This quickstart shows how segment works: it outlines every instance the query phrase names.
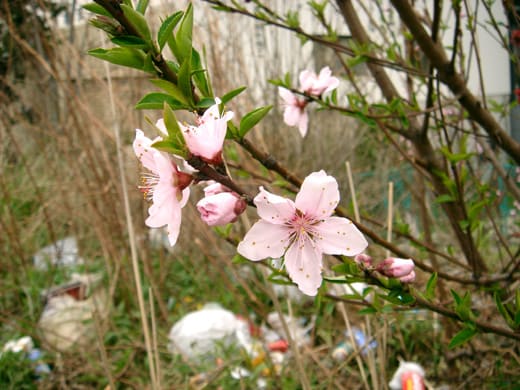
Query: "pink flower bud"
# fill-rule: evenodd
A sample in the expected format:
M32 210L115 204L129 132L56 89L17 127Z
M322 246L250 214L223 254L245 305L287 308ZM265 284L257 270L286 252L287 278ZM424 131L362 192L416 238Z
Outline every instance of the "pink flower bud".
M218 182L210 181L210 185L209 183L204 189L204 193L206 197L224 192L230 192L230 190L226 187L219 183Z
M412 270L409 274L401 277L398 279L403 283L412 283L415 281L415 277L416 277L415 271Z
M231 192L221 192L203 198L198 202L196 206L200 214L203 221L210 226L222 226L235 221L240 214L246 209L246 202L235 193Z
M381 263L377 266L377 270L384 275L390 277L400 278L408 276L412 272L414 272L414 263L412 259L391 258L387 258Z
M356 255L354 259L356 263L361 264L362 264L366 267L368 267L372 266L372 261L373 263L372 257L366 254L362 253L357 255Z

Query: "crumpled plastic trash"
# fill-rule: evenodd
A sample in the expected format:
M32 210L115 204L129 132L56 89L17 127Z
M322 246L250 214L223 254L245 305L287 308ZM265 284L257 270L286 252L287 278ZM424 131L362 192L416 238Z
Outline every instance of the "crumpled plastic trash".
M252 343L249 331L249 324L245 321L230 311L225 309L218 304L214 303L209 303L199 310L188 313L173 325L169 333L168 350L173 354L180 354L193 361L199 363L215 358L215 352L219 345L226 347L230 346L234 344L243 348L249 353L252 349Z
M391 381L389 382L389 386L391 390L425 390L425 386L424 379L425 373L423 368L418 364L413 362L409 362L401 361L399 366L393 376Z
M33 262L36 269L45 270L51 265L56 266L65 266L67 267L84 264L84 260L80 257L76 237L67 237L58 241L41 249L33 255Z
M108 293L104 287L100 285L101 275L97 274L73 274L69 283L48 290L45 296L46 304L38 323L38 327L41 333L43 341L53 349L62 352L68 350L74 346L86 346L95 336L94 314L101 322L108 317L109 305ZM68 289L68 287L76 285L78 282L85 294L76 295L75 289Z
M298 347L310 344L310 339L309 332L314 326L314 319L310 321L306 326L305 323L305 319L292 317L288 315L283 314L291 338ZM279 335L286 335L286 333L282 321L278 312L272 312L267 315L267 322L272 329ZM277 340L266 340L271 342Z

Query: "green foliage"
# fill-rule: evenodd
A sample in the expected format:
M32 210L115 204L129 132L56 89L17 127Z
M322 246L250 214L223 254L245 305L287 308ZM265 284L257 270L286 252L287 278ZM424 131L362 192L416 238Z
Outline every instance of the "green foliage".
M188 106L180 102L167 94L154 92L146 95L136 104L135 109L150 109L155 110L162 109L165 102L168 103L173 110L186 109L190 108Z
M156 86L162 89L169 94L172 98L188 107L189 103L185 96L178 86L166 80L162 79L153 79L149 81Z
M141 39L142 38L147 42L151 42L151 33L147 21L142 13L125 4L121 4L120 6L125 16L132 24L140 35Z
M426 285L426 289L425 294L424 293L425 298L430 300L434 298L435 296L435 292L437 284L437 281L438 277L436 272L434 272L430 277Z
M478 333L477 329L473 327L468 325L461 330L451 339L449 345L447 346L451 349L453 349L467 342L472 338Z
M25 353L15 353L10 351L8 352L3 352L0 356L0 388L7 390L35 390L37 389L35 372Z
M175 44L176 50L174 53L179 63L183 63L187 61L185 60L191 61L192 49L192 40L193 18L193 8L191 3L189 3L188 7L184 13L179 29L175 37Z
M168 40L173 40L174 38L172 33L178 23L181 19L184 13L181 11L177 11L177 12L167 17L162 23L158 31L157 38L161 52Z
M238 134L239 137L242 138L258 123L264 118L271 109L273 105L268 105L270 106L261 107L254 110L250 112L243 117L240 122Z
M244 91L247 87L243 86L238 88L237 88L225 94L221 97L222 103L226 104L226 103L230 101Z
M100 5L96 3L89 3L82 5L82 8L90 12L107 17L112 18L112 16L105 8Z
M139 49L145 49L148 47L148 43L146 41L139 37L133 36L117 36L110 39L115 44L119 46L132 48Z
M88 54L92 56L109 62L118 65L120 65L152 73L156 71L146 62L146 55L140 50L129 47L115 47L117 48L106 49L100 48L89 50Z

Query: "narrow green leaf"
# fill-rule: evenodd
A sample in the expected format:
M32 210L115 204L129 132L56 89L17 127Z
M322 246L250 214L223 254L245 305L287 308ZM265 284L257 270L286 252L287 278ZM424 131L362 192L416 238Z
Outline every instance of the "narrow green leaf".
M358 314L363 315L367 315L374 314L378 313L378 310L374 307L366 307L358 311Z
M125 66L142 70L144 69L145 55L142 51L135 49L124 47L118 47L110 49L104 49L100 48L89 50L88 54L97 58L119 65Z
M131 7L122 3L120 6L126 18L129 20L139 33L143 39L147 41L151 41L151 35L149 27L147 22L144 16L139 12L135 10Z
M148 47L148 46L147 42L142 39L142 38L134 36L116 36L111 39L111 41L115 44L119 46L125 47L129 47L137 49L143 49Z
M165 126L167 130L169 139L180 143L180 145L184 145L184 139L178 122L174 112L168 104L167 102L164 102L163 111L163 117Z
M191 72L191 62L189 56L182 64L179 70L178 75L178 85L183 95L187 98L189 102L193 102L192 95Z
M245 115L240 122L239 129L239 135L242 139L246 135L249 130L253 128L256 124L262 120L272 107L272 105L268 105L270 106L261 107L254 110Z
M426 286L425 297L426 298L430 300L435 296L435 291L437 283L437 273L433 273L429 279Z
M499 312L505 320L510 327L514 328L515 326L514 321L511 314L507 309L501 300L499 294L495 291L494 297L497 308Z
M173 141L169 140L163 140L152 143L152 147L156 149L179 156L183 156L183 150L179 149L175 143Z
M469 327L465 327L454 336L451 340L448 347L451 349L453 349L463 344L468 341L474 336L477 334L477 330L475 328Z
M149 0L139 0L136 7L136 11L144 15L148 6L149 2Z
M88 11L98 15L107 16L105 17L113 18L111 14L103 7L100 5L96 3L89 3L83 5L82 8Z
M238 88L237 88L227 93L223 96L221 98L222 103L225 104L231 100L245 90L248 87L243 86Z
M162 89L169 94L175 99L182 103L188 105L188 102L186 98L178 86L166 80L162 79L153 79L149 81L156 86Z
M450 202L454 202L456 200L455 197L450 194L443 194L435 198L434 202L438 204Z
M213 98L204 97L199 100L200 101L196 104L196 108L200 108L205 109L215 104L215 99Z
M185 105L171 97L170 95L162 93L149 93L140 100L135 107L137 109L163 109L164 103L168 103L173 110L184 109L190 108Z
M195 84L203 96L211 96L212 94L207 77L207 72L204 68L201 59L200 55L196 49L192 48L192 52L191 56L192 58L191 62L192 76L194 80Z
M178 55L181 57L177 57L178 61L181 63L185 61L185 59L191 59L192 53L192 40L193 18L193 8L191 3L189 3L188 7L184 13L179 29L176 34L175 39L178 50Z
M157 37L159 45L161 52L169 37L174 38L172 33L174 29L182 17L183 13L182 11L179 11L167 17L162 23L158 31Z

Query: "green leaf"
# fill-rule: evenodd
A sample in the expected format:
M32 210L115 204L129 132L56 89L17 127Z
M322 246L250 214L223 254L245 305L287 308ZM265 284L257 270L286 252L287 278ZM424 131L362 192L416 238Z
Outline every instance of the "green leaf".
M192 53L191 58L192 56L191 64L192 74L195 84L203 96L212 96L212 92L207 78L207 71L203 68L201 59L200 55L196 49L192 48Z
M223 104L225 104L231 100L242 92L247 88L246 86L242 86L242 87L237 88L227 93L223 96L221 98Z
M115 44L119 46L125 47L129 47L137 49L143 49L148 47L148 46L147 42L142 39L142 38L134 36L116 36L111 39L111 41Z
M191 59L192 53L192 39L193 17L193 8L191 3L189 3L187 8L182 19L179 29L175 37L176 44L178 51L177 53L173 53L177 56L178 61L181 63L187 59Z
M143 70L145 61L145 55L142 51L135 49L124 47L117 47L110 49L104 49L100 48L89 50L88 54L95 57L115 64L129 67L141 70Z
M229 139L238 139L239 137L239 132L237 127L230 121L228 123L228 130L226 134L226 138Z
M163 111L163 115L164 123L168 133L168 139L174 141L177 145L178 148L183 148L185 144L184 138L178 122L174 112L168 104L167 102L164 102Z
M162 93L149 93L140 100L135 107L137 109L162 109L165 102L168 103L173 110L184 109L190 108L176 100L169 95Z
M196 108L206 109L215 104L215 99L213 98L204 97L199 100L200 101L196 104Z
M149 2L149 0L139 0L136 7L136 11L144 15L148 6Z
M162 23L158 31L157 37L159 46L161 51L166 43L170 37L173 37L172 33L174 29L182 17L183 13L182 11L179 11L167 17Z
M453 195L449 194L443 194L435 198L434 202L438 204L450 202L454 202L456 199Z
M168 140L162 140L160 141L154 142L152 145L155 149L180 156L183 156L184 151L183 150L178 148L174 141Z
M463 344L468 341L474 336L478 333L476 329L472 327L465 327L454 336L451 340L448 347L451 349L453 349Z
M454 309L458 316L464 321L472 321L475 316L471 309L471 295L469 291L466 292L463 297L460 297L454 290L450 290L455 302L454 303Z
M122 3L120 6L125 16L132 24L136 29L143 39L147 41L151 41L151 35L149 27L147 22L144 16L139 12L135 10L131 7Z
M367 315L374 314L378 313L378 310L374 307L369 306L371 307L366 307L358 311L358 314L363 315Z
M427 283L426 288L425 294L425 298L431 300L435 295L435 291L437 283L437 274L436 272L432 274Z
M261 107L254 110L245 115L240 122L239 129L239 135L242 139L246 135L248 131L254 127L260 120L262 120L272 107L272 105L268 105L270 106Z
M104 16L111 18L113 18L111 14L103 7L100 5L96 3L90 3L82 5L82 8L92 13Z
M239 254L238 253L231 259L232 264L240 264L249 263L248 259L247 259Z
M191 62L188 57L182 64L179 70L178 75L178 85L183 95L187 98L190 103L193 101L192 96L191 72Z
M153 79L149 81L156 86L162 89L178 101L187 105L189 105L189 103L184 95L177 85L174 84L166 80L162 79Z
M515 328L515 324L511 314L501 300L499 294L495 291L494 296L495 302L498 310L507 323L511 328Z

